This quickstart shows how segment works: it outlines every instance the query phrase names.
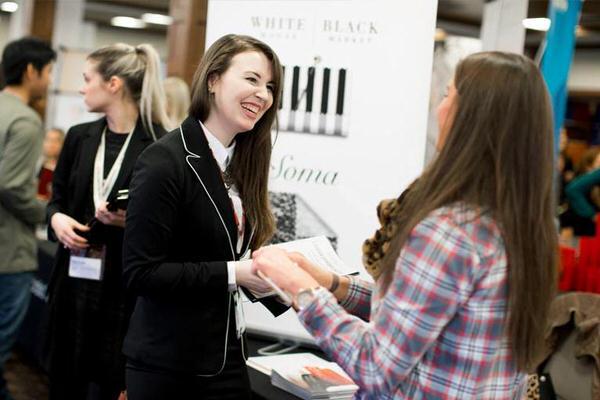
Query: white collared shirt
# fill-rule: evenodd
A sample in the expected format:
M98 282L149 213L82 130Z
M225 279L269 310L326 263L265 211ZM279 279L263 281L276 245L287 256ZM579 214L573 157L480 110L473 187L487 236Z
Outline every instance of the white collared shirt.
M209 146L222 172L224 172L232 158L235 150L235 140L229 147L225 147L214 134L211 133L201 121L199 121L207 139Z
M229 147L225 147L210 131L201 121L199 121L214 157L222 172L224 172L232 159L235 149L235 140ZM228 286L230 291L233 291L237 288L235 272L237 261L227 262L228 278ZM239 198L237 191L234 186L231 187L229 195L237 196ZM238 238L238 243L243 238Z

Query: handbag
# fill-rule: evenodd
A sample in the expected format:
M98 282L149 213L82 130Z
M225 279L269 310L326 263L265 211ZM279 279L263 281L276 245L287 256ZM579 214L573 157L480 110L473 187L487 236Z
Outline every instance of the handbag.
M528 376L527 394L526 399L529 400L557 400L556 394L554 388L550 374L542 372L548 360L544 360L537 369L537 373Z

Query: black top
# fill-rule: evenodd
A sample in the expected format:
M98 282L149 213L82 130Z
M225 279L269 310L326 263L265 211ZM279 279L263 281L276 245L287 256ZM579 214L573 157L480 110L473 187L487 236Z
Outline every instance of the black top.
M105 178L107 177L112 167L128 136L128 133L116 133L107 128L106 130L105 143L105 148L104 169L103 173Z

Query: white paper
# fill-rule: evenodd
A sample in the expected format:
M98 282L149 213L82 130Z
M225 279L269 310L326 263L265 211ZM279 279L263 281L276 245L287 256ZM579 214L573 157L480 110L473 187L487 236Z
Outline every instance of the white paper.
M314 237L272 245L290 252L298 252L302 254L311 262L323 268L340 275L344 275L357 274L359 270L351 268L344 263L337 254L331 245L330 241L323 235ZM262 298L277 295L277 289L266 293L260 293L250 290L251 293L257 298ZM270 285L274 285L271 281Z
M284 249L289 252L298 252L304 255L308 260L317 265L339 275L346 275L358 273L357 269L347 266L341 259L331 245L330 241L324 236L317 236L315 237L277 244L273 246Z

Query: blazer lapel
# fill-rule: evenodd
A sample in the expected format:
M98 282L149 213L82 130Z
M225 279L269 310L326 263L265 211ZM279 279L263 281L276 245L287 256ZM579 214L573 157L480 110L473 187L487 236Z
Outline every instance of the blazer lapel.
M212 201L216 211L222 219L231 241L232 250L235 256L237 238L237 227L234 218L234 213L232 204L223 182L220 169L217 164L211 151L204 133L198 121L192 117L188 117L182 124L180 133L182 136L186 153L186 160L197 176Z
M254 228L250 223L246 217L246 220L244 236L241 248L241 252L237 255L239 260L240 259L246 254L249 249L250 245L250 243L255 233Z
M84 177L85 184L76 186L74 197L74 203L85 207L85 201L87 194L91 191L91 187L93 178L93 168L103 129L106 125L106 120L103 118L91 124L86 136L82 141L80 157L79 170L78 172L81 177Z
M125 189L125 185L132 173L138 157L141 153L152 141L152 139L146 131L140 118L139 117L135 128L132 134L133 135L124 156L123 162L113 188L112 188L110 196L114 195L118 190Z

